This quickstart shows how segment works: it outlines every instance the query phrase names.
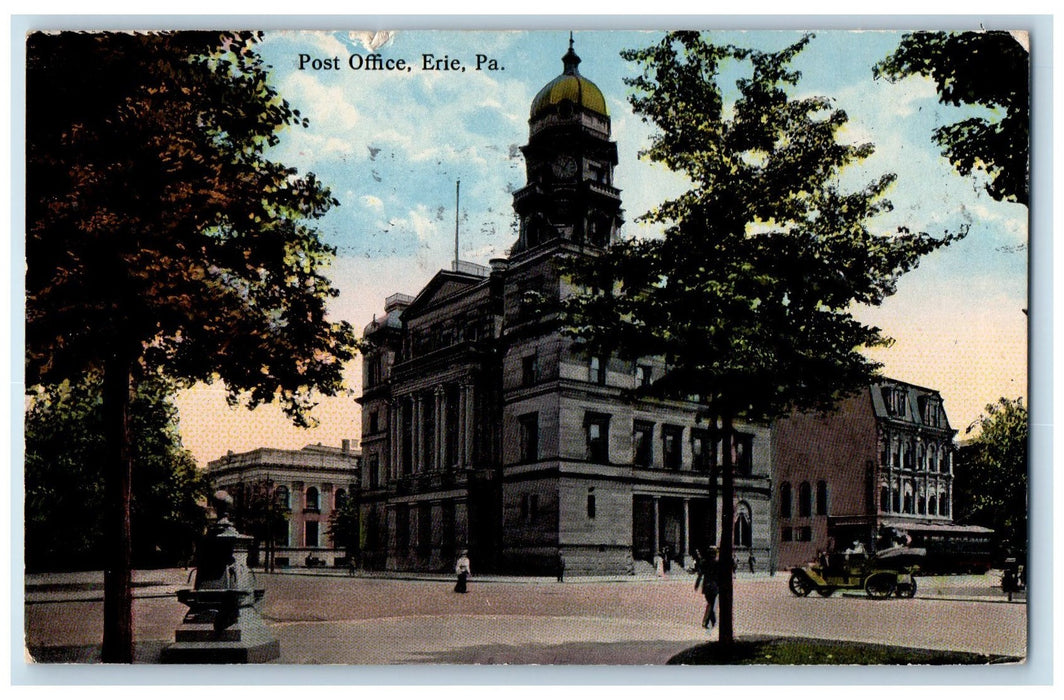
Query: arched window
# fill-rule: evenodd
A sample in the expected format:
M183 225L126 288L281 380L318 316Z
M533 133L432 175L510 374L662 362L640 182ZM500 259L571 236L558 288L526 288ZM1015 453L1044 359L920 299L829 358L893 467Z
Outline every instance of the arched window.
M789 482L784 482L780 484L779 498L780 518L790 518L792 510L792 502L791 486Z
M825 516L829 514L828 509L828 486L825 480L821 480L817 482L816 497L816 514Z
M949 513L948 509L949 503L945 493L941 493L939 496L939 515L943 516L947 516Z
M891 502L891 512L901 512L901 493L898 484L895 483L895 486L892 491Z
M281 508L286 509L290 508L290 496L288 488L284 485L277 487L274 493L275 503Z
M812 490L809 482L802 482L799 488L798 503L799 517L807 517L811 516L812 510Z
M888 485L880 485L880 495L879 508L881 512L890 512L890 491Z
M341 509L345 504L347 500L347 494L346 490L341 488L336 491L334 499L334 509Z
M937 503L938 503L936 495L932 494L929 499L928 508L928 514L934 515L937 514Z
M914 494L911 484L906 483L904 487L904 493L903 512L913 514L914 512Z
M752 540L752 519L750 506L744 502L739 502L736 507L736 515L733 530L733 543L735 547L744 548L750 548Z
M305 510L319 510L319 493L317 487L308 487L305 493Z

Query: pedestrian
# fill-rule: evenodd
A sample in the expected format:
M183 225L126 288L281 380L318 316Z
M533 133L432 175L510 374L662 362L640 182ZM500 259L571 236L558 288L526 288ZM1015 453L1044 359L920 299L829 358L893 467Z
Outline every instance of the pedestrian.
M455 569L457 576L457 580L454 591L463 594L467 592L467 580L471 572L470 563L467 550L462 550L456 562Z
M561 549L558 549L556 562L557 582L564 582L565 560Z
M702 620L702 628L711 629L716 623L715 609L718 592L719 562L717 547L710 547L706 558L702 559L698 571L694 587L696 591L700 590L705 598L706 602L705 611Z

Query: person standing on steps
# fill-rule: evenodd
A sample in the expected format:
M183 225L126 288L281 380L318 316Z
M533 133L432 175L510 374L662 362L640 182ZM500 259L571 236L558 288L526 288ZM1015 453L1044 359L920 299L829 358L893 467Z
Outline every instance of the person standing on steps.
M711 629L716 623L715 609L718 592L719 562L719 553L716 547L710 547L707 556L701 561L695 583L695 590L700 590L705 598L706 602L705 611L702 620L702 628Z
M455 569L457 576L457 581L454 590L457 593L467 593L467 581L471 572L469 556L467 550L462 550L456 562Z

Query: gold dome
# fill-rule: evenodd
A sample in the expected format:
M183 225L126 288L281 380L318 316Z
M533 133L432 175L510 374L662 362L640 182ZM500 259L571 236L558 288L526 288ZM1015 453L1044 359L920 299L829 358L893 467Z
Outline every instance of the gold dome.
M581 59L574 53L571 39L569 50L562 59L564 67L563 73L545 85L533 100L529 118L534 119L538 116L557 107L566 100L574 105L607 117L609 116L604 96L597 86L578 72L578 65Z

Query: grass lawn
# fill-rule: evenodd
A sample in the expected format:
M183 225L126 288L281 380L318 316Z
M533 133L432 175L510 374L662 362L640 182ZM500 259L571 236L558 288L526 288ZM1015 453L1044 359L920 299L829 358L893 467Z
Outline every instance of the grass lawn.
M735 640L730 650L724 648L717 642L709 642L686 650L671 658L667 663L675 665L962 665L1006 663L1017 663L1023 661L1020 657L910 648L866 643L816 639L748 637Z

